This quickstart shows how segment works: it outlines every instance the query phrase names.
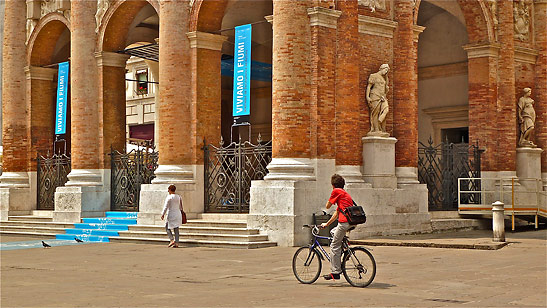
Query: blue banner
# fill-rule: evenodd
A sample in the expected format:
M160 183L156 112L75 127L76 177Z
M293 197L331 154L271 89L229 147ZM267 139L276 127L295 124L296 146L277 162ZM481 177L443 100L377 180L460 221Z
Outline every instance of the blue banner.
M68 81L69 69L69 62L64 62L60 63L59 62L58 73L57 100L56 105L55 134L57 135L66 134L66 124L67 102Z
M244 25L235 27L235 39L234 62L234 72L233 95L233 115L236 119L237 124L242 122L237 120L241 117L248 116L250 115L250 103L251 59L251 24Z

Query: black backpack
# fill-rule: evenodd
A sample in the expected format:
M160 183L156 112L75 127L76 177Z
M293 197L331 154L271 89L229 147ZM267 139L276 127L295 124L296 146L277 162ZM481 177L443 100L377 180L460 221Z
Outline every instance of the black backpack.
M366 221L366 215L362 207L357 205L354 200L353 202L353 206L348 207L343 210L342 213L347 219L349 224L352 225L364 224Z

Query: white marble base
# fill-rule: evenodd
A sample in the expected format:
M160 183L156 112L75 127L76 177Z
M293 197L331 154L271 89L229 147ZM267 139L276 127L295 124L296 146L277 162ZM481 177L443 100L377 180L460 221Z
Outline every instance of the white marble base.
M176 186L176 193L182 196L184 209L189 219L197 218L199 214L203 213L204 209L204 176L203 165L194 165L185 167L186 170L191 170L192 174L192 178L187 178L181 181L180 178L176 181L167 183L157 183L141 185L139 209L137 220L138 224L147 225L163 225L166 223L161 220L161 214L164 204L165 199L168 194L168 186L172 184Z
M417 167L395 167L396 171L395 171L397 178L397 183L400 188L403 185L412 185L419 184Z
M363 175L365 182L372 184L372 187L377 188L391 188L393 189L397 187L397 179L395 175L395 144L398 139L390 137L389 138L379 137L374 137L368 136L363 138L362 137L363 147Z
M305 158L273 158L267 168L269 172L265 177L264 180L277 180L300 181L311 181L315 180L315 175L314 160Z
M28 172L3 172L1 176L0 177L0 187L26 188L30 187Z
M68 176L68 181L64 186L99 186L103 185L103 173L102 169L72 169Z
M31 200L33 196L30 188L10 187L0 187L0 221L7 221L9 215L16 214L29 213L32 209L32 205Z
M156 178L152 179L152 184L174 184L181 183L179 184L195 183L194 175L194 171L195 167L192 165L160 165L155 171Z
M105 212L106 211L110 210L110 185L106 190L103 185L98 186L73 186L57 187L55 194L55 209L53 213L53 222L66 222L75 223L80 222L82 218L89 217L103 217Z
M350 183L363 183L365 182L363 178L363 176L361 172L361 166L343 165L339 165L337 166L336 167L336 173L340 175L345 178L345 183L349 184Z

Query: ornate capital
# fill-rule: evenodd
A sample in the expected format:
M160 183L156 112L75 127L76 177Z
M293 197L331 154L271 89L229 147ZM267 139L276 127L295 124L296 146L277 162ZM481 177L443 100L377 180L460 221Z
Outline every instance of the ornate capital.
M222 44L227 40L226 36L196 31L186 33L189 39L190 43L190 48L196 48L214 50L219 52L222 48Z
M32 66L26 66L24 69L26 75L26 79L29 80L43 80L52 81L57 70L52 68L48 68Z
M101 66L120 67L125 68L127 60L131 57L129 55L111 52L96 52L95 55L97 62L97 64L100 68Z
M341 11L331 9L327 9L322 7L315 7L311 8L308 8L308 14L310 18L310 26L318 26L325 27L333 29L337 29L337 21L342 13Z
M493 57L497 58L499 55L500 45L498 44L467 44L469 45L464 45L463 48L468 54L468 59L486 57Z

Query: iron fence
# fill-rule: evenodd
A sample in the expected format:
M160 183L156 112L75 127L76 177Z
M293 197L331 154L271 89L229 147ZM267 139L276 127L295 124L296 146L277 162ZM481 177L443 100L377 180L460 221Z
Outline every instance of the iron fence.
M37 180L38 184L37 191L37 209L42 210L54 210L54 195L57 187L64 186L68 180L68 175L71 170L71 161L70 157L64 154L55 154L51 156L43 156L39 155L37 158Z

